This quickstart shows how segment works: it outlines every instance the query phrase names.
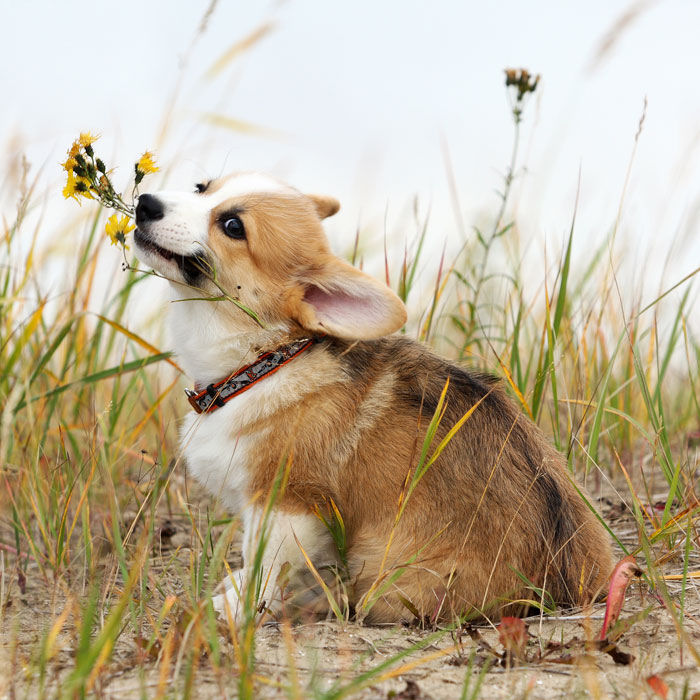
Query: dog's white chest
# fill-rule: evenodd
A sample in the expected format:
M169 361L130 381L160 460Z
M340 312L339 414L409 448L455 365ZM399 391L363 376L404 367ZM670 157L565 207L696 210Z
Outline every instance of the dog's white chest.
M231 412L234 406L227 406L207 415L188 414L184 420L181 432L181 443L188 470L209 492L220 498L227 508L234 512L238 512L247 504L250 494L248 493L249 473L247 464L258 438L240 437L232 426Z

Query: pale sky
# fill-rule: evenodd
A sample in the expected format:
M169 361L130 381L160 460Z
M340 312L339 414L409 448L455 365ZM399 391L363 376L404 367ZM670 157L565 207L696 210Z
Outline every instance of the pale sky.
M430 242L435 249L461 245L448 190L441 140L448 144L466 231L499 205L495 195L510 155L512 128L503 80L504 67L525 67L543 78L525 113L521 164L528 166L517 189L518 221L537 249L558 250L569 227L580 167L582 173L576 244L584 250L610 230L615 217L645 97L648 105L620 225L634 263L660 267L675 236L670 283L700 264L697 212L700 204L700 91L698 87L700 3L695 0L589 0L585 3L545 1L459 2L289 0L275 3L219 1L204 32L193 42L208 3L191 0L98 2L4 1L0 6L3 27L0 124L8 156L25 151L34 167L46 166L42 182L49 210L68 217L75 205L60 199L61 174L55 165L80 130L102 133L99 151L125 174L144 149L156 149L163 172L152 180L152 187L190 187L196 181L234 169L257 169L277 174L301 189L332 194L342 202L342 212L327 223L337 247L352 239L358 222L382 235L385 219L392 235L415 233L405 213L416 195L423 211L431 210ZM235 43L268 20L275 25L264 39L211 79L206 71ZM206 123L202 115L213 113L266 128L265 133L242 133ZM180 87L164 143L157 138L177 83ZM599 57L599 46L617 23L622 23L607 51ZM6 190L2 206L15 202Z

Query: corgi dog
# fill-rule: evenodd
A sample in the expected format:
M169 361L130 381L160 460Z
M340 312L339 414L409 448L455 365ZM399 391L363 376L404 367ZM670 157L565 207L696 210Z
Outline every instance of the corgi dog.
M141 194L136 207L135 247L139 259L169 280L172 302L169 315L175 351L194 384L181 436L188 471L240 519L243 529L243 565L215 601L216 609L236 615L247 587L256 585L269 612L323 610L329 601L317 578L335 568L336 592L345 596L346 608L369 622L394 622L409 619L497 618L525 612L528 600L580 606L596 599L613 568L607 532L581 496L560 455L508 397L495 377L465 370L397 332L407 320L404 304L387 286L332 254L321 221L340 209L332 197L307 194L259 173L240 173L197 185L195 191ZM264 519L265 545L256 584L251 574ZM285 484L270 500L282 470ZM342 529L341 544L332 531Z

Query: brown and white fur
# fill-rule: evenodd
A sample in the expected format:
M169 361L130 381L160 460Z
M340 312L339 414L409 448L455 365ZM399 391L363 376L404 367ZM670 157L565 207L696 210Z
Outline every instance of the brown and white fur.
M340 208L333 198L304 194L267 176L244 172L210 182L192 193L164 192L139 197L135 246L140 259L171 280L171 333L183 367L200 387L219 380L256 359L258 354L304 336L326 336L316 345L212 414L187 414L182 430L182 443L189 471L233 512L242 515L244 568L236 574L238 589L246 586L264 503L283 459L291 459L288 482L275 507L263 561L266 603L274 610L280 607L281 590L274 590L282 566L289 574L289 594L298 605L314 604L305 588L310 578L299 543L318 570L339 560L330 532L313 512L335 502L346 527L348 575L345 585L350 605L358 605L382 572L384 583L403 568L369 611L370 621L395 621L411 617L410 606L422 616L485 615L492 619L524 611L522 600L537 597L518 574L562 604L584 604L597 596L612 566L607 533L578 494L562 460L537 427L516 408L493 377L466 371L403 336L390 335L406 322L404 305L388 287L332 255L320 221ZM398 502L418 463L428 426L449 377L445 410L429 454L470 408L480 403L415 488L397 525ZM223 292L258 313L263 327L229 301L204 301ZM224 228L233 216L242 224L244 235L229 236ZM238 607L233 588L215 603Z

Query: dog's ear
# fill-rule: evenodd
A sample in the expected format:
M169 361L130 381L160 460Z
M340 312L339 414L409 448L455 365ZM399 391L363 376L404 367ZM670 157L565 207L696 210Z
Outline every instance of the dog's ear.
M292 305L292 316L307 330L327 334L344 339L359 340L377 338L391 333L402 327L406 320L406 309L397 295L387 286L339 259L329 256L328 261L310 278L305 280Z
M314 205L318 215L322 220L338 212L340 208L340 204L337 199L326 195L311 194L307 195Z

